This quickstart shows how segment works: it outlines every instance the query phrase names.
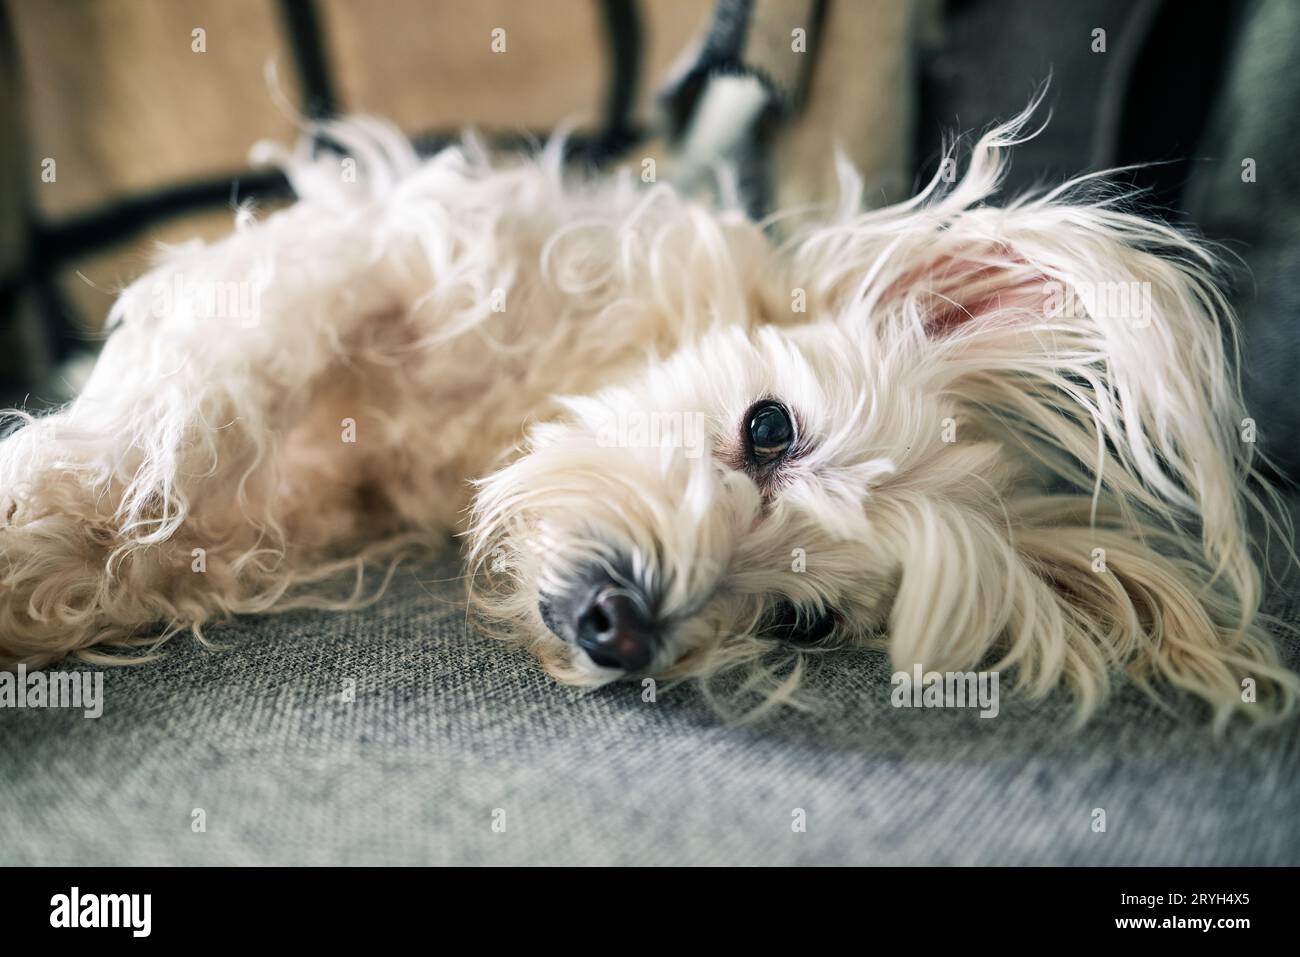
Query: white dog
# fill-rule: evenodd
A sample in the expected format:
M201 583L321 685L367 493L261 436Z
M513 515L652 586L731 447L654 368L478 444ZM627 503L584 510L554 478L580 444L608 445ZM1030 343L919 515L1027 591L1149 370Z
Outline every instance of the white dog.
M963 177L892 208L862 213L857 180L846 171L838 210L784 218L780 243L733 208L695 202L627 177L565 183L558 144L530 163L494 164L471 142L421 163L402 137L371 120L331 128L351 148L361 176L336 156L281 155L299 202L260 221L244 210L228 240L173 248L114 305L111 336L82 395L63 411L18 427L0 446L0 664L117 660L100 645L148 644L230 614L330 603L320 585L350 567L358 576L347 606L368 600L362 569L460 530L485 581L484 605L562 681L596 685L625 675L705 677L737 671L770 702L790 698L806 646L881 645L900 669L1004 669L1030 695L1068 685L1085 716L1121 669L1152 692L1183 688L1208 701L1217 716L1274 717L1292 710L1300 684L1276 659L1258 615L1262 584L1244 525L1248 509L1272 509L1256 478L1231 356L1231 320L1202 245L1103 201L1088 179L998 208L987 204L1024 117L979 139Z

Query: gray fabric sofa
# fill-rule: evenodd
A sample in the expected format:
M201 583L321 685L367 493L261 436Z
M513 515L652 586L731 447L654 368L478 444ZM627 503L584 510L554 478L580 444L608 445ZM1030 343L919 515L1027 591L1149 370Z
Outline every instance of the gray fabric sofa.
M748 725L728 724L689 686L660 690L651 704L632 683L583 694L553 683L525 653L467 630L456 566L404 568L381 603L357 613L312 612L239 620L215 632L223 651L178 637L159 662L106 672L104 715L92 720L70 710L0 710L0 864L888 864L1279 865L1300 863L1300 724L1219 739L1125 689L1083 730L1071 733L1064 699L1032 704L1003 695L999 716L981 720L974 711L895 709L890 702L890 667L880 653L842 652L820 658L812 680L821 704L814 712L783 711ZM1105 832L1094 831L1097 808L1105 810ZM1300 649L1292 639L1286 653L1296 663ZM794 829L801 808L807 829Z

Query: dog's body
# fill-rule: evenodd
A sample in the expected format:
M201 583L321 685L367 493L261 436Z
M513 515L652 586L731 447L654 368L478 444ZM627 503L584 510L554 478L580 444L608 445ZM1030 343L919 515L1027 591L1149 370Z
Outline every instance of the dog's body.
M449 150L423 164L395 133L361 123L333 131L351 142L366 174L350 184L337 159L286 158L300 201L214 246L175 249L117 302L114 331L82 396L66 409L18 428L1 445L0 664L41 664L109 642L145 642L231 614L323 601L314 585L337 574L464 531L490 582L487 606L562 679L595 684L626 674L705 676L744 666L771 701L791 690L791 637L888 647L901 668L1011 668L1031 693L1070 684L1086 714L1121 667L1152 688L1169 683L1198 693L1220 713L1285 714L1295 701L1296 678L1277 664L1257 617L1261 588L1244 529L1253 448L1237 434L1245 417L1221 336L1226 307L1206 278L1210 258L1179 234L1110 209L1053 196L1000 209L985 206L1015 126L992 132L976 146L968 174L946 194L938 182L910 204L863 215L855 195L823 223L796 225L780 247L743 216L620 179L564 186L558 147L537 162L497 168L472 149ZM1108 285L1133 291L1142 308L1105 316L1095 292Z

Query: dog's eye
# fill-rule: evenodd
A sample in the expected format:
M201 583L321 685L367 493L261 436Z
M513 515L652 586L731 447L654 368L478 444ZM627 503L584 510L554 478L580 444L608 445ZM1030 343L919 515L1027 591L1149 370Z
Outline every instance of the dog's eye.
M767 464L776 460L790 450L795 438L794 424L787 409L778 402L768 400L758 403L747 412L746 443L751 457L757 464Z

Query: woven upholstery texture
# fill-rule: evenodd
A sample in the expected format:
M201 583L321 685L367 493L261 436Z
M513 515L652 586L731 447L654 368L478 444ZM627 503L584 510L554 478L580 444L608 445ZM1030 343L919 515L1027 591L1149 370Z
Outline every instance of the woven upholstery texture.
M312 612L239 620L214 631L221 651L176 638L160 662L107 671L103 717L89 720L70 710L0 710L0 864L1261 864L1300 864L1300 727L1217 738L1124 689L1081 732L1070 732L1063 698L1032 705L1003 694L1000 715L983 720L970 710L902 710L890 706L889 663L877 652L842 652L819 657L811 683L821 704L812 712L785 710L753 724L726 723L692 687L660 688L652 704L633 683L582 693L552 683L526 653L468 629L455 566L402 570L380 604L355 613ZM1091 828L1097 807L1107 814L1104 834ZM193 830L194 809L202 809L207 830ZM796 810L803 810L807 831L795 831ZM350 678L356 700L343 699Z

